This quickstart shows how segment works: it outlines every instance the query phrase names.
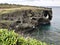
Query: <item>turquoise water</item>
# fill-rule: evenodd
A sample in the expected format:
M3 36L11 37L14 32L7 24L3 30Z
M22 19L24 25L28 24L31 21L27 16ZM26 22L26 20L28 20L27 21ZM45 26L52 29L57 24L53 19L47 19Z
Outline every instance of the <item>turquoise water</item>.
M44 41L48 43L50 43L50 45L53 43L55 45L60 45L60 8L58 7L56 8L52 8L53 13L53 17L51 21L51 25L46 25L38 27L38 28L30 33L29 32L29 36L30 36L39 40Z

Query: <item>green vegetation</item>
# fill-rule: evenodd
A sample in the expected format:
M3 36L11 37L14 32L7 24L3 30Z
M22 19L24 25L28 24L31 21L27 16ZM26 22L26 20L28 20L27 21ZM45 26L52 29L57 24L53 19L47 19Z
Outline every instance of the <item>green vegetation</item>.
M22 5L13 4L9 4L5 3L6 4L0 4L0 15L3 14L7 13L11 13L15 12L19 10L19 11L32 9L33 12L34 10L34 12L38 10L51 10L51 8L47 8L34 6Z
M2 3L0 4L0 8L12 8L23 7L34 7L39 8L36 6L32 6L26 5L14 4ZM43 8L42 6L41 8Z
M0 16L1 14L5 14L10 13L8 14L18 11L26 10L30 10L30 9L35 12L36 11L40 10L39 11L41 10L41 8L39 9L40 8L30 7L18 7L20 8L16 7L18 8L10 8L4 9L0 9Z
M0 45L48 45L44 42L42 42L32 38L27 37L29 38L25 38L19 35L13 31L9 31L6 29L0 29Z
M1 3L0 6L0 8L12 8L21 7L22 5L11 4L5 3Z

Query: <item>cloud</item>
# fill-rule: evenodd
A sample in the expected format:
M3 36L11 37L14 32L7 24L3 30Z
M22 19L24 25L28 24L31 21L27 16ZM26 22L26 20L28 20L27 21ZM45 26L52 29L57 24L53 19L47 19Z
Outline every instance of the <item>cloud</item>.
M10 3L21 4L26 5L39 6L60 6L60 1L58 0L0 0L0 3Z

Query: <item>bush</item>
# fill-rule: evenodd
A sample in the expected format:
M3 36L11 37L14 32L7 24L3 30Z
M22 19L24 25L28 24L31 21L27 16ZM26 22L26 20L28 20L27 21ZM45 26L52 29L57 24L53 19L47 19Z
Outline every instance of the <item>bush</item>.
M0 45L48 45L44 42L42 42L32 38L27 37L29 38L25 38L19 35L13 31L9 31L6 29L0 29Z

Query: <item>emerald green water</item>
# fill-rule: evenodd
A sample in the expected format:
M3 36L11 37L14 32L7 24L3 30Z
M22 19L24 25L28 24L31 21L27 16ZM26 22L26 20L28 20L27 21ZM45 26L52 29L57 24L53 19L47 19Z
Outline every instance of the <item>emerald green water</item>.
M38 27L37 29L27 34L28 35L39 40L44 41L48 43L50 43L50 45L52 45L52 43L55 45L60 45L60 8L58 7L56 8L52 8L53 13L53 17L51 21L51 25L46 25Z

